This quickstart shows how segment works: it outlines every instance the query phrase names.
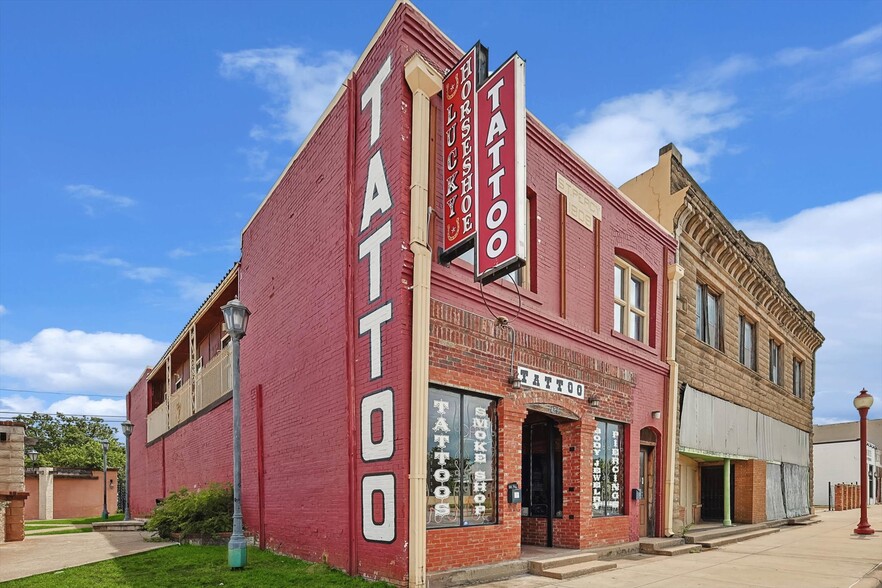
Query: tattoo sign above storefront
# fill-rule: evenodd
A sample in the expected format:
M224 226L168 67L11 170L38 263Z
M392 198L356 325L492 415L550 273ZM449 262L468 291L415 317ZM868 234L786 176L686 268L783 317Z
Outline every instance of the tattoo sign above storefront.
M476 248L474 259L475 281L487 284L526 265L526 142L525 63L516 53L489 77L487 68L488 50L478 43L450 71L443 83L444 157L444 246L440 256L441 263L448 263L472 247Z
M520 383L525 386L581 399L585 398L584 385L575 381L560 377L555 376L525 367L519 367L518 372Z

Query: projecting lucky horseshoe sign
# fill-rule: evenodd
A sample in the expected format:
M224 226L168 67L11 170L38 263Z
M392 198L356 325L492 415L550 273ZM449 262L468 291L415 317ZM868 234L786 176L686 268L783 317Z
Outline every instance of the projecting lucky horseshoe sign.
M487 76L487 50L478 42L456 65L445 78L443 86L444 140L444 245L440 258L445 264L475 246L475 280L486 284L526 265L526 144L525 63L516 53L491 75Z

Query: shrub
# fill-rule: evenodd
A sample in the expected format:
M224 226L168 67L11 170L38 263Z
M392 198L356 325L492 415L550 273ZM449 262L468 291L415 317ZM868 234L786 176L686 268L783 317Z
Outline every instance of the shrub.
M145 526L146 530L155 531L162 538L169 539L172 533L180 533L182 537L205 537L232 531L233 498L231 484L223 485L215 483L194 492L184 488L171 494L157 506Z

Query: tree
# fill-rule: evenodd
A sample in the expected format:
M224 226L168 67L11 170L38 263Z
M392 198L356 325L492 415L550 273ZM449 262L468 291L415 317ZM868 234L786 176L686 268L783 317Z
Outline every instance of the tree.
M20 415L14 419L25 424L25 435L36 438L35 450L39 453L37 463L42 466L99 469L103 469L103 453L100 440L109 440L107 457L107 467L125 469L125 447L117 440L114 429L101 419L94 417L78 417L59 414L57 416L35 413L29 416Z

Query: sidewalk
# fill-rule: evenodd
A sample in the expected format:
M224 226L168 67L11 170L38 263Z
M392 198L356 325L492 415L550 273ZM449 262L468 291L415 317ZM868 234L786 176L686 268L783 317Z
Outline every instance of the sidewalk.
M82 565L165 547L177 543L161 542L148 542L143 539L149 537L151 533L136 531L124 531L107 533L96 532L46 536L28 535L24 541L0 544L0 582Z
M820 523L807 526L783 527L780 532L705 552L672 557L656 556L616 560L617 569L563 581L535 576L525 576L483 585L487 588L552 588L611 587L622 588L643 586L680 588L685 587L742 588L749 586L772 588L808 587L855 588L882 588L882 504L869 508L869 520L877 534L860 538L852 533L860 517L859 510L819 513Z

